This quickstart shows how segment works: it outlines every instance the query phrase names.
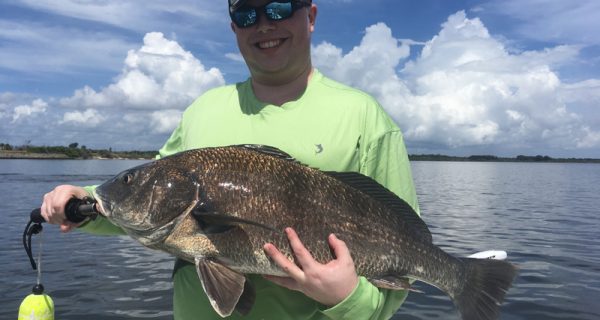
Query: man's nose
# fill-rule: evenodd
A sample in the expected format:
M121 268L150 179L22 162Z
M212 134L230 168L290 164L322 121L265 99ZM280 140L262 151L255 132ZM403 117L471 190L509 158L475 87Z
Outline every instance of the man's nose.
M276 28L276 21L273 21L267 18L266 14L262 10L258 12L257 13L257 20L258 18L257 27L257 31L260 32L264 33L268 31L272 30Z

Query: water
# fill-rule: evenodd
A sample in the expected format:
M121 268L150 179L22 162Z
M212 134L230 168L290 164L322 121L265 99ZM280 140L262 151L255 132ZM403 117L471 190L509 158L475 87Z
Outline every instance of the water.
M127 237L105 237L73 232L61 235L56 226L44 225L43 237L42 282L56 304L56 319L122 319L149 318L172 319L171 297L172 293L171 276L173 261L168 255L145 249ZM41 203L42 196L58 184L90 185L100 183L122 170L142 163L142 161L118 160L91 160L87 161L65 160L0 160L0 221L2 225L0 255L0 319L15 319L21 301L31 290L36 281L36 272L32 270L22 244L22 235L30 211ZM37 257L39 236L34 236L33 254Z
M413 171L423 216L433 235L434 242L450 253L461 256L477 251L500 249L508 251L509 259L520 267L520 272L502 307L502 319L600 319L600 256L599 218L600 198L600 165L594 164L431 162L414 162ZM429 287L422 286L426 295L412 294L395 319L459 319L448 297Z
M600 206L600 164L581 164L413 162L413 171L423 216L433 234L434 242L450 253L461 256L489 249L508 250L509 259L520 267L520 272L502 307L502 319L600 319L600 305L596 302L600 296L600 251L598 213ZM62 235L55 226L46 226L43 233L43 283L55 302L57 319L129 319L140 318L171 319L171 286L170 280L173 257L144 248L126 237L103 237L75 232ZM28 213L40 203L42 196L56 185L65 183L80 185L97 184L123 169L137 165L142 161L110 160L88 161L0 160L0 242L0 319L15 319L20 301L30 292L36 278L23 249L21 239ZM394 319L459 319L454 307L446 295L429 286L416 284L425 294L412 293ZM34 254L39 248L34 244Z

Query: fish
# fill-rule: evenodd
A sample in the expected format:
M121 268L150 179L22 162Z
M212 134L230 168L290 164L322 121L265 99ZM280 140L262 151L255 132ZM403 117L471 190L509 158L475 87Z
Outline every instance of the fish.
M278 148L261 145L235 145L194 149L174 154L124 171L97 187L94 191L100 213L146 247L163 251L194 264L202 286L216 312L224 318L235 311L246 314L250 311L256 295L247 274L288 276L263 250L265 243L272 243L291 261L297 263L284 231L287 226L294 229L315 260L324 264L335 258L326 238L333 233L348 246L358 275L363 276L380 289L411 290L412 281L421 281L440 289L450 296L464 320L497 319L500 306L517 273L517 266L506 261L454 257L433 244L432 236L426 224L409 204L371 178L356 172L328 172L306 166Z

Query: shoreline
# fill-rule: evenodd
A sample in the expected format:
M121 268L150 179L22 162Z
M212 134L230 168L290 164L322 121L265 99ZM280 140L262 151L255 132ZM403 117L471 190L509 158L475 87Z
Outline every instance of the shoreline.
M514 157L499 157L491 155L452 156L442 155L436 154L424 154L419 155L409 155L409 161L436 161L459 162L501 162L524 163L600 163L600 159L590 158L553 158L546 156L527 156L521 155Z
M409 155L410 161L436 161L459 162L516 162L539 163L600 163L600 159L586 158L552 158L545 156L518 156L513 158L490 156L470 156L466 157L441 155L438 154L432 155ZM153 160L155 156L149 157L140 157L140 152L112 152L108 153L104 152L101 154L92 152L86 157L70 157L66 154L62 153L39 153L23 151L12 151L0 150L0 159L25 160Z
M70 157L66 154L62 153L38 153L22 151L10 151L0 150L0 160L153 160L155 157L139 157L139 154L130 156L125 156L128 152L104 154L100 155L93 153L86 157Z
M41 153L16 152L0 151L0 159L29 159L52 160L65 160L70 159L66 154L52 153L43 154Z

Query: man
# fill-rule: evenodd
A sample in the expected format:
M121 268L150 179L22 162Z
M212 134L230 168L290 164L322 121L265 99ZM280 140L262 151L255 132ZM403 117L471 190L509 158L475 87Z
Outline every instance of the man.
M355 171L370 176L405 200L418 212L418 205L401 132L373 98L364 93L328 79L311 65L310 42L317 15L317 7L309 0L272 2L265 0L228 0L232 28L251 75L247 81L210 90L197 99L185 112L179 125L160 151L160 157L189 149L240 144L262 144L276 147L290 154L306 165L329 171ZM300 237L289 227L286 231L300 267L289 261L271 244L265 244L264 251L290 276L285 278L248 275L258 294L253 308L245 318L235 312L230 319L386 319L392 316L406 297L406 292L378 289L362 277L357 276L351 256L345 243L331 234L328 240L337 258L326 264L317 263L303 246ZM178 260L173 274L174 288L174 319L219 319L204 293L193 265ZM69 198L87 196L93 187L59 186L43 198L42 213L47 220L60 225L64 232L76 226L64 221L63 206ZM93 233L122 234L121 230L101 218L79 227Z

